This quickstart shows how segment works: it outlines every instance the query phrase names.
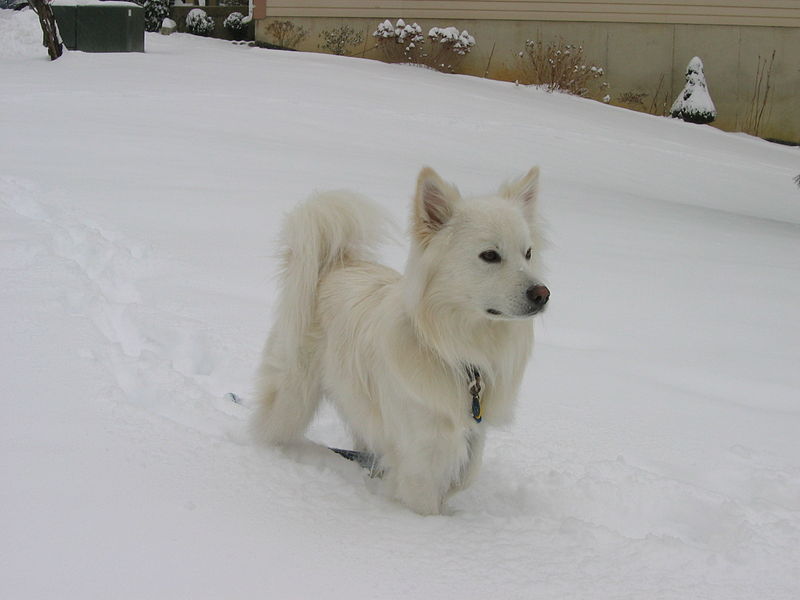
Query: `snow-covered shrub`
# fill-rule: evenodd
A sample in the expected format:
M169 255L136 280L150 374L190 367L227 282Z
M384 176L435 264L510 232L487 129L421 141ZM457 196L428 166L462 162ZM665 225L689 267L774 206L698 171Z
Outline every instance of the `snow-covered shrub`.
M800 187L800 174L799 174L793 179L796 184Z
M169 17L169 0L144 0L142 5L144 9L145 30L149 32L156 32L160 30L163 19Z
M460 31L454 27L441 28L435 27L429 30L428 36L432 41L441 45L449 47L454 53L462 56L470 52L475 45L475 38L469 34L467 30Z
M402 19L398 19L394 25L388 20L380 23L372 35L376 40L376 44L383 54L386 61L396 63L400 62L411 63L417 63L423 54L423 46L425 39L422 33L422 28L416 23L406 24Z
M324 30L319 34L323 41L320 48L336 55L350 55L352 47L359 45L363 42L363 34L356 31L348 25L343 26L329 30Z
M244 16L241 12L232 12L224 19L223 26L227 29L234 31L239 31L245 28L247 24L243 24Z
M586 96L589 91L589 83L604 76L604 68L588 64L583 55L583 46L566 43L563 39L545 45L541 40L527 40L523 51L518 55L523 64L523 70L527 83L544 86L548 91L560 91L579 96Z
M472 49L475 45L475 38L466 30L460 31L454 27L447 27L443 28L433 27L428 31L428 37L431 43L431 50L425 62L435 69L447 72L453 72L458 64Z
M251 18L246 17L240 12L231 12L225 19L223 23L224 28L230 32L235 39L242 39L246 32L246 31Z
M288 20L282 21L273 21L268 24L266 29L268 34L272 36L277 46L293 49L308 36L308 32L305 27L296 25L292 22Z
M687 66L686 75L686 84L672 106L670 113L672 117L681 119L688 122L700 124L710 123L716 119L716 109L708 91L703 70L703 63L699 57L693 57Z
M213 32L215 24L214 21L203 9L195 8L190 11L186 18L186 28L188 32L196 35L205 36Z

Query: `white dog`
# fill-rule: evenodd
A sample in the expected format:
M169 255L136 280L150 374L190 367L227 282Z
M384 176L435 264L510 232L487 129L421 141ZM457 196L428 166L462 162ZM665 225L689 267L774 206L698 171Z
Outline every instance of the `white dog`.
M488 196L464 198L429 167L420 172L412 209L411 249L404 275L371 261L371 248L381 239L386 221L376 206L352 193L330 192L315 195L289 215L283 228L283 278L277 316L266 345L259 374L254 430L261 439L276 445L301 439L324 395L333 401L352 433L356 447L377 456L391 495L420 514L440 514L449 495L468 485L480 465L486 425L508 422L534 339L532 317L544 309L550 294L537 275L537 254L540 248L535 216L539 168Z

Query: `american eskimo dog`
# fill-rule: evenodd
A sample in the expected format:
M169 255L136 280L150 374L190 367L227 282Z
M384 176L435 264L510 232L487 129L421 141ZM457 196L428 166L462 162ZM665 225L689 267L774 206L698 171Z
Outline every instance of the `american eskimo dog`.
M429 167L419 173L412 209L410 254L403 274L372 261L372 249L381 239L386 221L377 206L350 192L318 193L288 215L282 233L282 283L275 322L266 343L260 368L253 428L257 436L272 445L301 440L324 395L333 402L352 433L356 448L376 455L391 495L419 514L440 514L449 495L469 485L480 464L486 426L508 422L533 342L533 317L544 309L550 294L537 273L540 244L535 215L539 172L537 167L492 195L465 198Z

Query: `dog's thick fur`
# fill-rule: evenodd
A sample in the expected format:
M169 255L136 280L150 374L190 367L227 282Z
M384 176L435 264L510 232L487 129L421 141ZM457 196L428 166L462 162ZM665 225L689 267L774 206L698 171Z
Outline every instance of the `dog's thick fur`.
M260 368L254 431L261 439L276 445L301 439L324 395L333 401L351 431L356 447L378 455L391 495L420 514L440 514L449 495L469 484L480 464L486 425L508 422L533 341L532 315L542 310L549 294L536 275L540 243L536 228L535 208L539 173L536 167L518 181L502 186L497 194L466 199L428 167L420 172L413 204L410 253L404 275L371 261L371 250L383 237L385 219L375 205L346 191L317 194L289 214L283 229L283 280L275 323L268 338ZM466 366L477 366L483 380L482 424L473 419ZM535 302L530 290L540 290Z

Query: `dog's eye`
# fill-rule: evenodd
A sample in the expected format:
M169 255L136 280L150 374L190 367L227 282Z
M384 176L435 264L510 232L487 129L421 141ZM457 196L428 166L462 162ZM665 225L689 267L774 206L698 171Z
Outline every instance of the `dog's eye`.
M501 261L501 257L498 252L492 250L488 250L481 253L479 257L486 262L491 263L498 263Z
M531 248L528 248L528 249L525 256L526 260L530 260L531 258L532 252Z

